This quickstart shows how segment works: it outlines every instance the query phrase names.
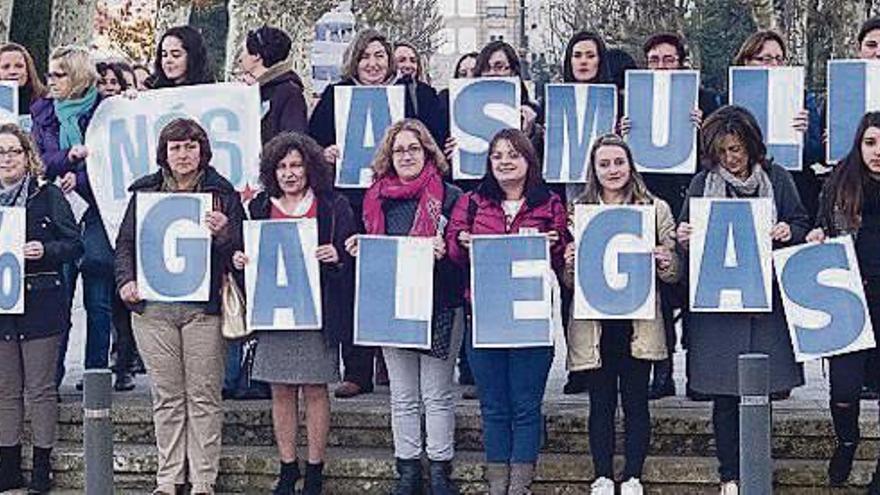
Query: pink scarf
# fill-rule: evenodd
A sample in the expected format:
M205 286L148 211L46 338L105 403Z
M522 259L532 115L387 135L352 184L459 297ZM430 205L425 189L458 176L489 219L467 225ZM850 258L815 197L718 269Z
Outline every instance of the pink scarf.
M418 198L418 204L412 226L409 235L417 237L430 237L436 235L440 217L442 213L442 206L444 191L444 186L442 178L438 169L432 162L427 162L419 176L412 182L404 183L395 175L387 175L375 181L366 192L363 202L363 218L367 234L378 235L385 235L385 223L384 212L382 208L383 201L387 199L402 200Z

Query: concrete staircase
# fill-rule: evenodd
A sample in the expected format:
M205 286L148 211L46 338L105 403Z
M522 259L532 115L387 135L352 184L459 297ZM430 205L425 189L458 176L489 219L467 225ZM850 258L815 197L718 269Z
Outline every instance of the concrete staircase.
M864 486L869 482L880 447L876 406L866 405L862 420L863 441L859 448L850 488L830 490L826 485L826 465L834 446L829 414L815 404L787 400L774 407L775 494L864 493ZM333 403L332 424L325 474L327 478L325 494L386 494L395 477L387 391ZM692 403L681 398L669 398L652 404L653 432L651 449L642 478L650 494L689 494L718 493L718 481L708 405ZM221 473L217 489L222 492L266 493L272 488L278 467L268 402L226 402ZM587 494L593 476L586 425L587 402L581 398L545 402L546 438L533 491L539 494ZM119 493L143 493L152 490L156 460L149 398L141 394L114 396L115 483ZM84 478L81 405L70 395L61 405L59 440L54 463L56 484L60 490L82 491ZM463 493L484 493L479 410L475 401L461 401L457 415L455 477Z

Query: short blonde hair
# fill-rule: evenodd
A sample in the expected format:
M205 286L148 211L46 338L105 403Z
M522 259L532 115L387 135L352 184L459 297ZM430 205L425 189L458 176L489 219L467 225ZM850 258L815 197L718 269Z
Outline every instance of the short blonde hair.
M71 86L70 93L67 97L78 97L84 94L88 88L95 85L98 79L98 76L94 61L86 48L81 46L68 45L58 47L51 52L50 61L58 61L70 79Z
M34 142L29 134L22 130L18 125L9 123L0 125L0 135L8 134L16 137L21 147L24 151L27 162L26 167L28 173L35 177L43 177L45 168Z
M404 131L412 132L416 136L424 150L425 163L432 162L443 175L448 171L449 167L444 155L423 123L415 119L404 119L394 124L388 128L378 148L371 166L374 174L373 181L377 180L387 175L395 175L392 158L394 141L398 134Z

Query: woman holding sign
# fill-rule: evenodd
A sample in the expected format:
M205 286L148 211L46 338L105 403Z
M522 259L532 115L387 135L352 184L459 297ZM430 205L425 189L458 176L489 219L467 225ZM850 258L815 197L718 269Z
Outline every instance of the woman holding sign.
M271 219L316 219L318 227L318 247L315 255L321 263L320 279L324 326L320 331L263 331L257 333L258 341L252 374L253 379L271 383L273 425L281 462L280 475L274 491L277 495L293 494L300 472L296 452L296 436L298 429L298 397L301 389L305 401L308 438L308 454L303 495L319 495L322 489L324 460L330 423L330 404L327 384L339 381L339 343L351 333L353 277L352 260L344 250L344 240L356 232L353 214L347 200L333 191L332 180L323 158L323 150L310 137L288 132L276 136L265 146L261 162L260 179L264 189L249 205L250 218L254 220ZM249 261L244 252L236 250L232 259L236 270L242 270Z
M880 112L870 112L863 117L857 131L852 149L845 159L837 165L824 187L820 202L818 225L807 237L807 241L821 241L828 237L852 235L855 241L855 249L870 314L874 323L875 341L880 342L876 335L880 321L875 320L880 314L880 260L877 255L880 250ZM877 375L879 370L864 365L875 350L870 349L830 357L830 405L837 445L828 468L829 481L833 485L844 485L849 477L859 440L860 390L869 373ZM873 493L880 493L880 466L871 483Z
M575 320L573 314L568 329L568 366L570 370L583 372L590 392L589 440L597 480L591 486L594 495L613 495L615 489L613 468L615 417L619 393L622 398L626 429L625 436L626 462L622 477L621 494L634 495L644 493L640 480L650 440L651 425L648 404L649 381L652 363L667 357L664 317L661 307L662 291L657 291L655 319L646 320ZM612 134L598 138L591 150L585 191L573 204L632 205L655 205L657 245L654 250L657 278L664 283L676 283L680 275L678 258L675 254L675 220L667 203L648 192L640 173L634 168L631 151L622 138ZM564 281L569 287L573 287L576 247L573 242L566 248Z
M430 465L431 493L439 495L458 493L450 478L454 453L455 405L453 390L453 370L461 342L462 325L455 322L460 316L462 282L459 269L446 258L445 229L461 190L442 179L448 170L447 162L425 126L417 120L407 119L393 125L388 129L372 164L375 178L364 199L364 221L366 234L433 238L434 252L434 290L432 346L429 351L382 347L390 378L392 421L396 462L399 479L392 493L398 495L413 495L421 492L422 474L422 446L421 407L425 408L426 450ZM353 237L345 243L354 256L357 252L357 237Z
M64 264L72 262L82 254L83 248L78 229L69 205L60 190L43 179L43 165L30 137L15 124L0 125L0 206L25 208L24 279L24 314L0 315L0 492L22 487L21 450L25 406L29 409L33 449L33 468L29 493L48 493L51 487L50 472L50 454L55 443L58 412L58 397L55 382L56 363L61 335L68 328L70 315L61 273ZM10 228L11 220L4 217L0 219L0 229ZM10 253L4 253L7 268Z
M21 45L14 42L10 42L0 45L0 80L14 82L18 84L18 95L19 115L26 115L30 113L30 104L40 98L46 95L47 89L40 79L33 59L27 49Z
M540 163L529 139L521 130L506 129L497 133L490 143L485 176L474 190L462 196L456 205L446 235L449 258L466 271L469 265L469 251L472 235L511 234L534 232L546 233L549 239L552 266L557 275L563 270L565 246L570 240L564 203L542 180ZM467 336L465 341L471 367L476 381L480 403L487 463L486 475L491 495L511 494L522 495L529 492L541 444L542 429L541 406L547 378L553 358L553 347L535 347L475 349Z
M772 286L772 312L689 312L690 337L688 358L691 366L690 383L695 392L713 395L713 423L723 494L736 493L739 476L739 434L738 359L740 354L763 353L769 356L770 393L786 392L804 383L802 368L796 363L778 290ZM713 113L702 125L701 144L704 170L698 173L690 183L677 232L677 242L686 257L694 230L690 222L690 198L772 198L771 236L774 248L802 243L809 228L808 217L799 199L795 185L789 172L768 160L761 131L753 116L741 107L725 106Z
M188 479L192 486L192 493L211 494L218 474L223 414L221 396L226 344L220 332L221 281L231 265L232 253L242 249L242 220L245 214L234 187L210 165L212 150L206 131L193 119L177 118L161 129L156 153L159 170L135 181L129 189L132 193L117 239L115 264L116 280L120 297L132 310L134 336L151 380L155 430L158 452L157 494L175 495L177 487ZM209 277L209 298L207 302L170 302L144 301L139 288L135 205L139 194L152 192L173 193L209 193L214 207L205 216L205 224L211 235Z

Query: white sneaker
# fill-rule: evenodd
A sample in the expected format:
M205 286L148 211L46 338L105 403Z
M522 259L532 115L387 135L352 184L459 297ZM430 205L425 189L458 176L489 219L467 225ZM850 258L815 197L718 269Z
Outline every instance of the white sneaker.
M593 482L591 486L591 495L614 495L615 491L615 486L614 482L610 479L605 477L600 477Z
M721 484L720 495L738 495L738 484L734 481L729 481Z
M643 495L644 491L643 487L639 479L633 477L621 484L621 495Z

